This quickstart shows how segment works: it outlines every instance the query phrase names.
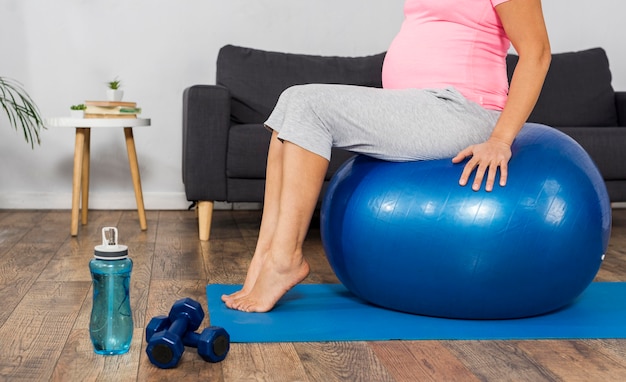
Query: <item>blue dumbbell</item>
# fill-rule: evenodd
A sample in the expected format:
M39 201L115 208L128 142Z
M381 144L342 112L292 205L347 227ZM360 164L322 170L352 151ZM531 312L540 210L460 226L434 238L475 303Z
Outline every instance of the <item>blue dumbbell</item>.
M152 318L146 328L146 340L148 344L146 351L152 363L161 368L171 368L177 365L184 350L184 346L197 347L198 354L207 362L220 362L225 358L229 350L230 338L226 330L220 327L211 327L204 329L200 334L188 329L182 336L182 345L177 341L161 341L162 338L176 338L171 335L172 329L171 317L179 317L182 311L188 313L201 311L201 317L194 313L194 326L198 329L196 323L202 321L204 314L199 303L189 299L184 299L176 302L172 308L169 316L159 316ZM170 336L161 335L159 333L166 332L169 328ZM181 334L177 333L178 338L181 338ZM159 334L154 341L152 338Z
M184 336L183 341L184 345L187 346L197 348L197 352L205 361L214 363L222 361L227 356L230 345L230 337L228 333L223 327L212 326L204 329L201 333L189 332Z
M189 332L193 332L199 327L203 320L205 315L201 305L196 301L189 298L185 298L175 302L170 311L168 317L160 316L153 319L146 328L146 338L148 342L146 352L151 362L159 368L171 368L177 365L184 351L183 337Z

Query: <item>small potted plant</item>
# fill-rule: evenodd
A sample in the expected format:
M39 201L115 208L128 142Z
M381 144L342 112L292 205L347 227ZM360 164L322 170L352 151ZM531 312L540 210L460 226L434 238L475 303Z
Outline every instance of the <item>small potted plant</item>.
M84 118L84 111L87 107L83 104L77 104L79 105L74 105L70 106L70 116L73 118Z
M121 85L121 81L117 79L117 76L114 80L107 82L108 87L107 92L107 99L110 101L121 101L123 97L123 92L124 91L120 90Z

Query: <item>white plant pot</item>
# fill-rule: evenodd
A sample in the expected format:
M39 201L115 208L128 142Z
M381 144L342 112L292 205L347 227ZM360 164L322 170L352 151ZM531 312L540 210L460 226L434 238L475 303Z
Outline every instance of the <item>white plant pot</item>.
M107 89L107 100L112 101L121 101L123 97L123 91L118 89L117 90L111 89Z
M84 118L84 111L82 110L70 110L70 117L73 118Z

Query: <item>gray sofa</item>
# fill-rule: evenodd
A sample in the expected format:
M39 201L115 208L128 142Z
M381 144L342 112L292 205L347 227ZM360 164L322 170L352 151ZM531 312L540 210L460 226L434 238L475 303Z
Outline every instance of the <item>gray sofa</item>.
M244 202L263 202L266 158L270 134L262 125L271 112L281 92L289 86L308 83L336 83L381 87L381 70L384 53L363 57L328 57L271 52L227 45L218 53L216 85L193 85L183 91L183 179L187 200L198 202L199 234L201 240L209 240L213 201ZM608 60L604 50L597 48L578 52L555 54L540 98L529 120L549 125L562 131L576 139L591 155L603 175L612 202L626 202L626 92L615 92L612 87ZM327 175L327 182L340 165L353 154L335 148ZM517 62L517 56L509 55L507 61L510 76Z

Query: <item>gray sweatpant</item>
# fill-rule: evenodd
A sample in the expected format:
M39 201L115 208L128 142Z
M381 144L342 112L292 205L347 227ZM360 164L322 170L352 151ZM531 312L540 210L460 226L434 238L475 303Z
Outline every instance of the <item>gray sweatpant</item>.
M485 141L489 136L501 112L485 109L476 103L469 101L453 88L441 89L410 89L394 90L345 85L322 84L310 84L290 87L282 93L274 110L264 125L278 132L279 139L290 142L330 160L331 148L336 147L390 161L401 161L451 158L467 146Z

